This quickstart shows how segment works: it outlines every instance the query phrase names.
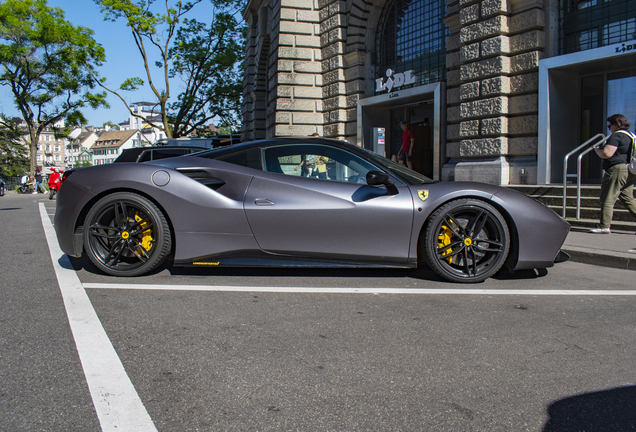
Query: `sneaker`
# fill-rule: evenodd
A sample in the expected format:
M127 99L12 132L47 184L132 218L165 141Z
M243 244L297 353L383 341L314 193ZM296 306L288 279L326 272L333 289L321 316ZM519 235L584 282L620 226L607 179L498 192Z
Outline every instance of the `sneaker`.
M611 232L610 228L604 228L598 227L593 229L592 228L589 232L591 233L600 234L610 234Z
M32 192L32 194L37 194L37 192Z

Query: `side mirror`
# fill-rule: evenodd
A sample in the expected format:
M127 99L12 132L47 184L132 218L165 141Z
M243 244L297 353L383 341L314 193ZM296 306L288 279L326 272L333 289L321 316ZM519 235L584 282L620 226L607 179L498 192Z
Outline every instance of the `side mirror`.
M398 193L397 187L395 185L389 178L388 174L378 171L369 171L366 175L366 181L368 185L373 187L380 186L385 186L387 190L390 195L394 195Z

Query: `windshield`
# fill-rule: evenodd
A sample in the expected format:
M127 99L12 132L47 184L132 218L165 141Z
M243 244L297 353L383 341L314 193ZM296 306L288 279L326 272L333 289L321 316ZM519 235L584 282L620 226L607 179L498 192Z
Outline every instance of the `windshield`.
M402 180L409 185L416 185L430 183L434 183L435 181L423 175L404 166L394 162L373 152L366 149L362 149L370 159L382 166L394 175Z

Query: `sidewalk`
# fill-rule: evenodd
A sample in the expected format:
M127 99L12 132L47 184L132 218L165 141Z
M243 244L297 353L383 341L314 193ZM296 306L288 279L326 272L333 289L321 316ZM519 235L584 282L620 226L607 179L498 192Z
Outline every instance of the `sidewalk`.
M621 269L636 270L636 253L628 251L631 249L636 251L636 236L634 232L620 231L614 231L610 234L591 234L588 229L572 227L568 236L562 248L562 250L571 256L571 261Z

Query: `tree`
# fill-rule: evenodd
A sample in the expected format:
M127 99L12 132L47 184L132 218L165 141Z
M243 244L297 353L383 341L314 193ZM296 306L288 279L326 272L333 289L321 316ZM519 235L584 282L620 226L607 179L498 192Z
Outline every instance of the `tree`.
M19 130L18 125L15 120L6 120L0 115L0 176L5 177L22 176L29 168L29 152L27 147L21 141L22 132Z
M169 105L170 109L169 118L174 130L174 136L186 136L196 131L214 119L223 123L238 124L241 107L245 28L239 25L233 13L221 12L216 14L209 28L195 20L186 20L183 27L178 30L175 45L170 51L169 57L173 59L173 66L170 72L172 76L180 78L185 89L178 97L178 101Z
M79 26L74 26L64 19L64 13L61 9L49 7L46 0L4 0L0 5L0 37L4 42L0 47L0 84L10 87L16 106L20 112L28 130L30 153L30 171L35 171L37 146L41 132L63 120L69 125L77 125L87 122L81 111L85 107L95 108L107 105L105 92L97 93L90 92L96 85L93 78L96 74L95 70L105 59L104 49L92 37L92 30Z
M104 128L108 127L111 130L120 130L120 126L119 125L114 123L111 121L106 121L103 125Z
M81 168L91 166L93 165L88 161L83 161L79 162L79 161L74 163L73 168Z
M160 123L144 118L151 126L163 131L169 139L190 134L215 117L226 118L238 117L242 87L242 65L245 35L245 28L236 18L245 5L245 0L210 0L213 10L205 13L212 22L209 26L194 19L184 18L201 0L189 2L176 1L172 6L165 0L165 10L161 12L152 11L155 0L95 0L101 7L106 20L125 19L134 39L137 48L142 58L149 86L156 98ZM119 92L134 90L145 84L142 78L134 77L126 80L115 90L105 85L105 78L99 81L103 88L117 96L127 107L131 115L142 118L131 109ZM175 102L171 102L171 79L181 79L183 89ZM156 50L159 60L154 63L157 70L151 69L152 49ZM153 73L161 76L161 86L153 78Z

